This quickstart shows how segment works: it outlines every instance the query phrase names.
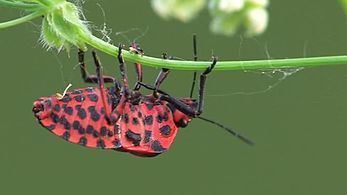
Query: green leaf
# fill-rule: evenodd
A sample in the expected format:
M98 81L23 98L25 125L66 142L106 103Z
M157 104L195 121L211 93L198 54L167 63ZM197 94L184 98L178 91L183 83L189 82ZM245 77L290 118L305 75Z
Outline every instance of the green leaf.
M42 28L41 39L43 42L43 44L49 48L54 47L60 48L63 46L64 42L61 38L56 32L55 30L51 28L50 20L49 18L51 17L45 17L42 24Z

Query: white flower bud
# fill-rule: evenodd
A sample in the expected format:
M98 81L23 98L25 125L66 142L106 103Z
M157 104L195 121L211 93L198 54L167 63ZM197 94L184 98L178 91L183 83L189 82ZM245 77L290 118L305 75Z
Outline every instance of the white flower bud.
M170 18L176 18L182 21L186 22L192 19L204 8L206 1L207 0L156 0L152 0L152 6L156 13L162 17L167 19Z
M219 10L224 12L229 13L241 10L244 6L245 5L245 1L243 0L220 0L218 6Z
M250 4L261 7L265 8L263 7L267 7L267 6L269 2L268 0L247 0Z
M152 6L154 10L155 10L157 14L164 18L170 17L169 16L171 12L171 8L172 6L170 5L172 1L155 0L152 0Z
M251 35L260 34L264 32L267 26L268 22L268 14L266 10L261 8L256 8L249 10L247 13L247 22L246 24L248 28L248 34Z

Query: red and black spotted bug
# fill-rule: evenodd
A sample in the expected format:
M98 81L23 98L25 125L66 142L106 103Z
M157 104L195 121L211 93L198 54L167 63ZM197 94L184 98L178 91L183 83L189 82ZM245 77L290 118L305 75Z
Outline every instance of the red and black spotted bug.
M200 82L199 97L197 101L191 97L187 98L174 98L167 93L159 89L161 84L169 73L169 69L162 69L157 78L153 87L142 82L142 78L143 72L140 64L135 64L137 75L137 82L133 90L129 89L125 63L122 56L122 47L119 45L119 51L118 58L121 75L121 83L111 76L102 76L102 67L95 52L92 52L97 74L88 76L85 71L84 52L79 51L79 61L82 77L86 83L98 83L98 87L90 87L81 89L77 89L66 93L60 98L56 96L44 97L40 98L34 102L33 111L40 124L54 134L70 142L92 148L113 149L130 153L141 156L154 156L160 154L169 149L175 138L179 128L187 126L191 119L196 117L219 126L227 130L248 144L252 144L251 141L228 128L220 124L200 116L203 110L204 100L204 92L206 77L213 69L218 61L214 56L211 65L200 75ZM143 87L154 91L149 95L142 95L139 90ZM132 51L141 54L141 52L136 44L132 44ZM105 88L103 83L114 83L113 87ZM193 53L196 55L196 48ZM194 49L196 44L194 40Z

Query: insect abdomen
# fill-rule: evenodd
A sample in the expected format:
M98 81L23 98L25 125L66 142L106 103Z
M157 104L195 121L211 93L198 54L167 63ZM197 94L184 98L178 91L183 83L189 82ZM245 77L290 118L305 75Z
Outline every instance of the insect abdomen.
M83 89L77 89L66 94L62 99L58 99L54 96L46 98L40 98L39 102L35 102L34 104L42 104L45 102L50 102L51 106L49 107L45 104L46 109L37 117L42 125L56 135L70 142L93 148L116 148L118 137L117 132L114 127L108 124L105 117L105 109L101 100L99 89L90 87ZM41 119L40 115L45 115L45 117ZM111 102L107 106L111 107Z

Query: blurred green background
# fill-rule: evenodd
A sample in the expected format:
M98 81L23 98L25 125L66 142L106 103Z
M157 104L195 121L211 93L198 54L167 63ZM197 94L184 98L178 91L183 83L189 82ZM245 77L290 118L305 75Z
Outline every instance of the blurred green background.
M347 66L333 66L304 69L283 79L283 72L241 71L214 72L208 79L206 103L204 115L233 127L256 142L255 147L249 147L222 130L203 121L195 120L186 128L181 130L172 148L166 153L155 158L139 158L125 153L89 149L68 143L46 131L36 121L31 112L32 102L39 97L60 92L71 82L76 88L87 86L81 81L74 49L69 59L65 52L47 51L41 47L38 41L39 33L39 21L0 31L1 83L0 194L191 194L286 195L347 194L347 159L346 155L347 141L347 90L344 85L347 81ZM148 55L159 57L163 51L185 59L192 59L192 34L197 32L200 59L209 60L213 51L222 60L235 60L281 58L347 54L347 23L341 7L337 1L317 0L313 1L291 0L273 0L269 7L270 21L267 33L255 38L246 38L239 34L231 38L214 35L207 30L210 19L207 10L192 22L186 24L175 21L164 21L153 12L148 1L122 0L114 1L88 0L85 5L85 16L100 30L105 22L112 31L112 42L116 44L120 42L127 44L136 38ZM174 71L163 85L165 90L176 96L188 96L192 72ZM100 54L106 72L111 75L118 73L115 58ZM14 10L0 8L0 20L4 21L21 15ZM158 71L151 68L145 68L145 82L152 83ZM129 64L129 76L134 79L133 66ZM89 55L87 62L92 63Z

